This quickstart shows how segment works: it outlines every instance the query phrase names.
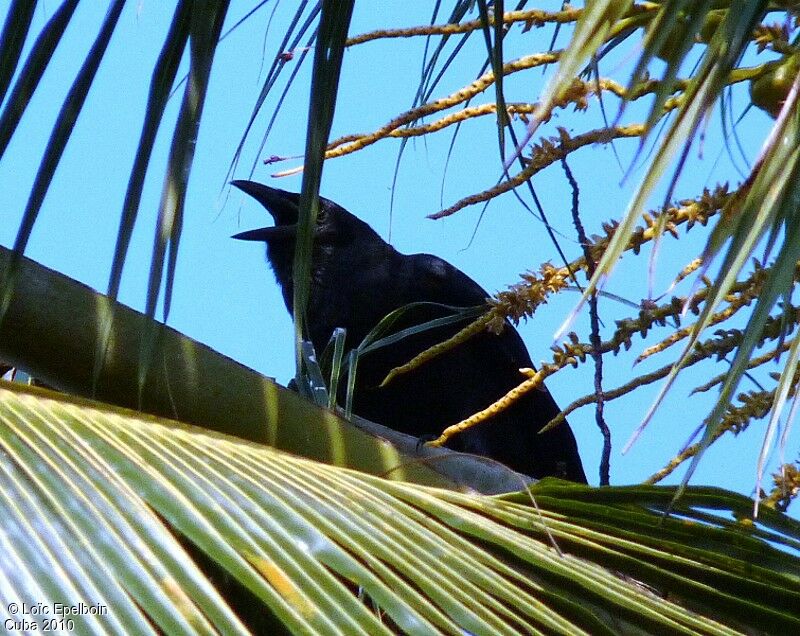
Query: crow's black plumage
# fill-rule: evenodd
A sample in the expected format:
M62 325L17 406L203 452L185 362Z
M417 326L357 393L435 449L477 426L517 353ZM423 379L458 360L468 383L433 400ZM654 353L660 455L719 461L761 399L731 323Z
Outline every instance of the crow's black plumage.
M442 259L426 254L403 255L381 239L371 227L332 201L320 197L320 212L314 235L310 296L307 311L308 330L315 349L320 354L337 326L347 329L346 348L356 347L385 315L409 303L424 301L468 308L485 303L488 295L475 281ZM436 436L445 428L486 407L521 382L520 368L533 366L521 337L509 323L500 335L485 332L378 388L388 371L455 333L466 321L421 332L365 355L359 362L353 410L362 417L417 437ZM546 387L527 394L507 410L455 437L448 446L452 449L490 457L533 477L558 476L579 482L587 482L573 435L567 422L539 436L538 432L559 410ZM274 218L275 226L239 233L234 238L266 242L268 257L288 308L292 312L292 274L299 195L249 181L233 181L233 185L257 199ZM449 314L448 310L424 305L406 312L395 326L397 330Z

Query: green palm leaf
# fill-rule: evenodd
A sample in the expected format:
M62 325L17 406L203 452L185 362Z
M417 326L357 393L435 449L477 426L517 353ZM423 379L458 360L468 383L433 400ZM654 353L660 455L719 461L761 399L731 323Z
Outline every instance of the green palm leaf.
M391 624L405 633L642 633L733 634L750 626L770 632L800 628L795 609L799 601L800 561L769 543L798 546L799 525L778 513L767 514L758 527L731 525L724 515L748 505L744 497L727 494L717 515L707 512L710 491L690 489L678 519L659 515L675 491L658 487L594 490L547 479L526 494L492 498L395 482L310 461L203 430L33 388L6 384L0 387L0 442L2 461L4 534L16 539L2 544L3 557L24 565L11 588L19 602L41 602L108 606L108 615L73 619L107 633L151 633L149 621L170 633L242 632L239 623L187 556L201 551L258 599L263 613L296 633L389 633ZM192 544L188 554L174 539L174 531ZM669 591L669 601L655 595L646 586ZM34 593L24 585L26 575L38 583Z

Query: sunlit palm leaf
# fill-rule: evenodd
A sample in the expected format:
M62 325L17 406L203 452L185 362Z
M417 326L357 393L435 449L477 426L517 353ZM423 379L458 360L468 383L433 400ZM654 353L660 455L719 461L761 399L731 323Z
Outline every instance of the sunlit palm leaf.
M731 634L739 633L701 614L707 612L730 625L791 633L800 627L794 608L799 601L800 562L763 540L797 542L798 524L776 513L766 514L767 526L754 531L707 512L714 504L733 511L746 504L744 497L691 489L681 519L661 519L655 511L667 504L675 491L666 488L592 489L547 481L532 489L538 508L523 494L491 499L389 481L308 461L196 429L155 420L25 387L5 385L0 389L0 446L15 461L2 464L6 483L23 482L22 501L39 501L39 524L31 524L9 504L0 523L34 543L95 546L89 554L73 555L64 569L0 543L0 551L23 564L49 602L108 603L108 625L117 620L133 633L141 633L142 615L177 634L209 624L235 632L236 623L149 507L263 602L263 610L293 631L330 634L381 633L392 623L405 633L642 633ZM146 583L155 571L174 583L166 588L178 597L148 595ZM665 600L606 568L668 591L677 603ZM116 607L115 589L130 594L138 603ZM103 567L86 566L95 551L104 556ZM357 590L381 609L380 617L359 599ZM13 591L26 595L23 575L17 575ZM701 613L695 615L679 605L682 598ZM142 541L130 543L131 533L141 533ZM75 501L68 513L57 504ZM76 582L69 571L80 568Z
M3 389L0 399L0 420L2 424L2 493L4 534L13 538L2 549L6 558L15 558L20 568L15 576L25 573L37 582L37 587L15 584L16 597L9 599L17 603L76 606L80 603L104 609L101 615L80 616L77 620L77 632L101 631L122 634L154 634L149 620L170 633L212 633L211 623L222 629L243 632L234 616L181 549L169 531L140 498L142 490L125 478L125 465L112 466L79 436L83 425L104 426L100 412L75 412L69 403L61 403ZM111 446L105 448L106 455L114 452ZM38 545L35 558L29 551ZM102 439L95 434L95 445Z

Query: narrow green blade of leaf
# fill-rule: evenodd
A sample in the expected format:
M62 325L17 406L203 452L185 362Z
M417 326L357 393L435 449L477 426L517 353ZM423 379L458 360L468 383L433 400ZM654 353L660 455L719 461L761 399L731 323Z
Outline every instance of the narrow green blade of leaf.
M333 344L333 349L330 367L330 383L328 408L333 409L336 405L339 381L343 370L343 358L345 351L346 330L342 328L336 328L332 336Z
M453 61L457 53L464 45L472 32L467 32L460 39L454 50L434 78L434 73L439 56L443 53L447 43L451 36L447 34L442 35L437 45L426 64L424 64L419 84L412 107L418 106L427 102L447 69ZM455 24L460 22L470 9L472 4L471 0L457 0L448 19L448 24ZM434 11L431 21L432 26L439 11ZM426 55L429 40L430 36L426 40Z
M353 400L358 368L358 352L354 349L349 352L348 357L347 372L348 370L345 405L345 419L351 419L353 412Z
M0 104L4 99L9 85L16 69L30 26L36 6L36 0L13 0L8 10L0 37Z
M330 399L324 377L316 356L313 345L309 340L302 343L303 365L303 376L307 381L307 392L314 403L320 406L326 407L329 403Z
M449 306L430 302L418 302L405 305L391 312L386 316L367 334L359 345L350 351L345 365L340 365L336 378L344 366L348 373L345 408L345 416L348 420L352 415L352 408L358 364L364 356L376 350L393 344L407 337L433 329L477 318L485 309L485 307L462 308ZM384 336L399 319L408 312L414 309L427 306L451 310L453 314L435 319L400 330L387 336ZM331 408L336 403L337 393L332 387L330 394ZM337 346L344 347L344 336L336 341Z
M0 118L0 157L2 157L36 87L43 74L62 35L68 24L77 5L77 0L67 0L58 8L42 30L33 46L19 75Z
M109 279L107 295L114 301L118 293L126 257L137 216L147 169L155 140L188 38L193 4L192 0L183 0L177 7L162 49L153 71L143 125L125 196ZM108 349L113 314L106 303L99 307L100 324L95 366L93 377L96 385Z
M775 399L764 436L761 449L759 453L756 474L754 516L758 516L760 497L763 476L769 453L772 449L774 439L777 432L779 422L789 393L795 382L795 376L800 358L800 339L796 335L792 342L786 362L782 370L775 392ZM792 411L785 426L789 430L798 402L798 393L795 394Z
M793 155L774 184L775 194L759 204L767 208L778 208L775 213L786 219L785 234L780 250L763 286L744 332L745 337L737 349L736 354L723 383L715 406L706 422L702 443L706 448L715 433L726 408L730 402L755 348L760 341L760 335L774 305L780 297L791 293L797 263L800 258L800 188L797 183L800 178L800 152L796 146ZM797 364L787 364L782 371L777 396L781 390L788 392L788 385L794 382ZM776 397L776 403L772 405L774 415L765 434L765 445L776 425L782 401ZM702 450L693 459L683 479L683 484L687 484L702 455ZM760 473L764 452L763 448L756 479L760 481ZM790 356L790 363L796 359Z
M186 191L193 161L210 73L219 36L229 4L227 0L217 0L211 2L192 5L189 27L190 59L190 74L173 134L159 210L149 277L146 304L146 314L153 318L160 295L162 280L164 281L163 322L168 321L177 256L182 228ZM146 376L150 367L157 331L151 330L146 334L140 355L140 387L144 386Z
M160 54L153 71L143 125L126 192L111 272L109 278L107 294L113 299L117 297L126 255L137 216L143 186L155 139L188 38L193 2L189 0L182 0L177 7Z
M503 89L503 46L504 26L502 18L504 11L504 3L500 0L492 3L492 10L494 18L490 19L489 11L486 0L478 0L478 6L488 55L494 75L495 97L497 117L498 142L501 160L505 154L505 127L510 124L507 112Z
M486 311L486 307L480 306L469 308L458 308L441 305L437 303L419 302L406 305L396 310L386 317L366 336L358 348L359 357L365 355L373 351L393 344L407 337L440 327L467 321L471 319L475 319ZM408 311L418 307L427 305L441 307L453 311L452 315L445 316L403 329L388 336L381 336L390 329L392 324Z
M299 214L293 273L293 315L295 319L296 367L299 374L301 366L301 342L305 339L305 310L308 299L312 240L319 207L318 196L326 147L328 142L334 114L344 48L354 4L353 0L337 1L323 0L312 74L308 124L301 194L299 204Z
M720 222L714 228L704 251L703 259L707 265L729 238L730 244L720 267L720 276L714 282L692 331L681 354L643 420L627 444L627 450L650 420L694 348L712 315L729 290L760 239L771 229L776 232L775 219L781 217L780 210L784 209L783 218L793 209L792 193L794 187L792 178L798 162L797 144L798 128L795 117L786 116L778 120L751 175L752 185L746 189L743 201L732 200L734 221ZM727 378L734 383L724 386L711 418L716 426L716 420L725 410L725 397L730 396L746 366L747 360L737 358L737 371L729 370ZM760 314L755 324L763 324L775 298L764 304L765 295L763 291L754 311ZM790 113L797 103L799 82L795 82L795 88L787 101L786 114ZM752 332L744 347L750 355L761 328L756 332ZM707 427L704 443L710 438Z
M110 7L97 37L94 42L65 99L57 118L35 178L34 184L23 215L14 245L14 260L2 285L0 301L0 320L4 315L13 292L13 286L19 259L24 251L51 181L76 122L114 29L124 4L124 0L115 0ZM52 52L50 45L54 46L51 36L57 40L66 24L60 23L49 32L46 42L41 39L37 43L37 52L44 54L46 49ZM44 60L37 57L35 66L24 70L39 78L46 64ZM72 11L65 11L59 18L67 20ZM68 2L61 6L69 6ZM9 101L8 108L13 104ZM12 95L18 98L22 95ZM49 59L49 53L45 59Z
M571 41L560 58L556 72L545 88L536 113L532 118L526 134L518 144L513 153L505 162L507 168L519 156L532 137L542 120L543 115L549 113L553 105L570 85L588 59L595 54L613 28L616 22L625 15L633 4L632 0L593 0L588 2L576 25Z
M228 7L227 0L219 0L203 5L194 4L189 21L190 61L190 75L174 131L160 206L158 224L154 245L154 254L150 272L146 314L154 316L163 275L165 279L165 294L163 316L164 322L168 318L174 269L182 226L185 195L194 155L209 77L220 32ZM167 254L167 272L162 272Z
M456 58L472 33L471 31L464 34L440 70L437 76L431 80L428 74L432 75L434 63L446 40L450 36L444 35L434 55L429 62L431 66L430 70L425 70L427 66L423 65L422 77L412 107L416 107L425 103L429 100L439 82L443 77L447 69ZM403 136L400 143L394 167L392 180L390 206L390 224L394 203L394 195L399 175L400 167L409 138ZM455 138L460 128L460 123L456 125L451 146L451 151L455 142ZM407 127L413 126L419 119L408 122ZM426 83L430 83L427 90L423 89ZM470 104L469 99L464 106ZM485 64L480 74L485 70ZM449 161L449 155L444 169ZM390 237L391 235L391 224L390 226Z
M428 58L432 35L427 35L425 38L425 42L423 51L421 69L421 77L424 77L425 71L428 65ZM442 7L442 0L435 0L433 3L433 7L430 22L431 25L435 24L440 11ZM421 80L415 96L414 106L418 105L419 103L423 83Z
M654 18L650 20L644 40L642 51L628 85L628 91L647 78L648 67L655 57L660 57L666 62L667 66L656 89L655 96L646 123L646 129L650 130L663 114L663 105L673 92L675 80L687 54L695 42L695 34L698 32L712 2L708 0L693 2L686 0L669 0L662 4Z
M268 4L271 0L261 0L251 8L247 13L220 35L219 40L220 43L233 33L240 27L249 20L262 8ZM185 83L188 79L188 73L185 73L175 84L169 96L171 99ZM265 39L266 39L268 28L265 32Z
M298 25L308 4L308 0L301 0L296 10L282 41L278 48L279 53L275 57L268 72L263 86L257 98L249 119L235 151L226 177L226 182L235 170L242 152L245 142L266 99L280 75L286 63L280 54L297 47L303 36L311 26L319 13L320 9L319 3L315 5L298 30ZM262 139L262 149L266 141L270 127L269 125ZM251 177L258 158L257 154L250 172ZM294 69L293 76L298 70Z

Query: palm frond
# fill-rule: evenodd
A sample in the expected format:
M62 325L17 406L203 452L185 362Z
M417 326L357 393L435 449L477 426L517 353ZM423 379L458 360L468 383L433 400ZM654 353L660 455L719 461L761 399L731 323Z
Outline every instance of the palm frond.
M775 512L764 516L757 526L733 524L725 517L748 503L741 496L690 489L678 518L663 519L660 512L675 492L669 488L590 489L547 479L527 492L494 499L396 482L320 464L202 430L32 388L6 384L0 386L0 444L3 450L3 528L17 539L0 547L5 558L24 564L6 594L17 601L108 607L108 615L85 619L114 633L150 633L149 621L170 633L243 632L240 624L188 557L202 552L251 593L264 620L276 621L295 633L391 633L393 627L405 633L640 633L735 634L741 630L796 631L800 561L775 546L798 546L799 524ZM190 543L188 554L175 542L174 531ZM24 546L40 546L37 559Z

